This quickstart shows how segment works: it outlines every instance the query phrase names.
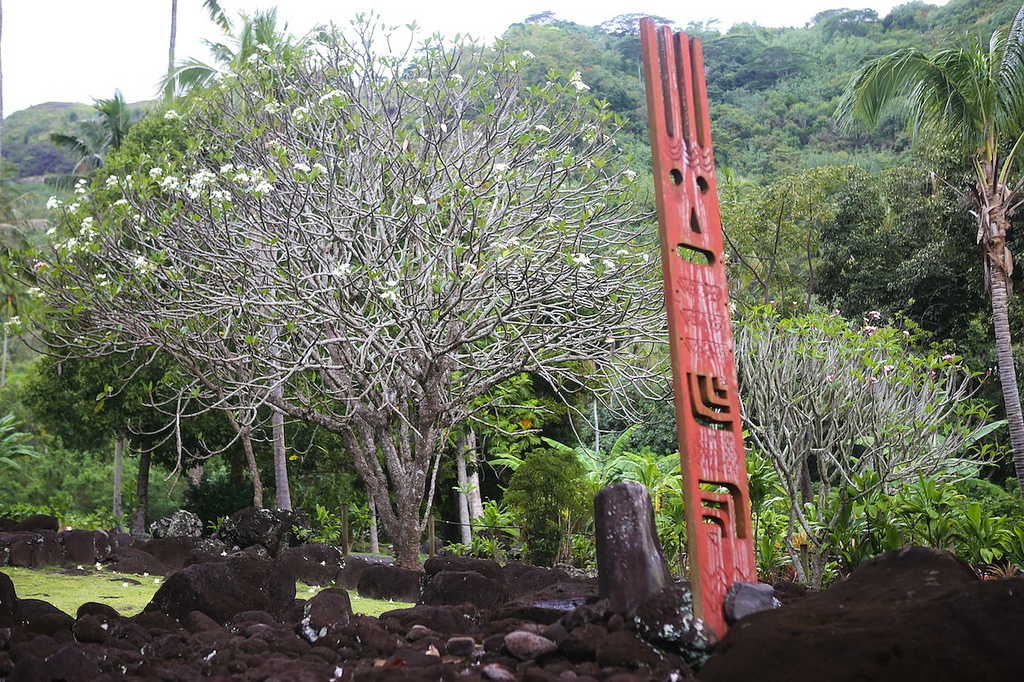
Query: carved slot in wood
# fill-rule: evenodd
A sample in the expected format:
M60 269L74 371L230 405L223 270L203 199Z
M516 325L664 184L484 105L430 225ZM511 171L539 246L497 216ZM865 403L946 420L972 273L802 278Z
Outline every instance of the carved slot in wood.
M677 255L684 261L695 264L709 266L715 264L714 256L712 252L686 244L677 244Z
M731 411L727 385L723 379L702 374L689 373L689 387L694 418L700 425L716 429L731 430L734 419Z

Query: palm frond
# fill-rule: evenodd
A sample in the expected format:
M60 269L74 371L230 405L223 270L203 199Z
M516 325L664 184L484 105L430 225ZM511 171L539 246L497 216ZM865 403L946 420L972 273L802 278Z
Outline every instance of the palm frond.
M1017 13L1002 47L1002 56L998 77L999 88L998 99L998 118L996 122L1000 133L1019 138L1024 131L1024 4Z
M179 63L168 77L173 84L173 92L176 97L180 97L199 89L209 86L214 80L219 72L217 67L195 59L190 59ZM161 89L166 89L167 81L161 83Z
M857 119L875 127L886 113L896 113L910 122L915 139L927 129L935 130L956 139L961 149L973 151L984 136L985 122L993 108L991 102L994 91L984 74L988 65L987 51L974 44L928 54L914 48L906 48L868 62L854 76L837 106L837 116L841 125L848 128Z
M210 20L214 23L226 34L230 34L231 30L231 22L226 13L217 0L204 0L204 8L207 10Z

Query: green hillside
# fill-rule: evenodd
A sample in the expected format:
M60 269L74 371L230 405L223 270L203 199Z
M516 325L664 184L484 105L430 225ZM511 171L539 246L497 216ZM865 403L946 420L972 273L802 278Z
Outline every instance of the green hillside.
M65 152L50 144L49 135L54 132L72 130L76 122L88 118L92 112L91 106L79 103L49 102L15 112L5 117L3 146L4 162L15 168L19 178L58 173L68 173L74 165L74 160Z

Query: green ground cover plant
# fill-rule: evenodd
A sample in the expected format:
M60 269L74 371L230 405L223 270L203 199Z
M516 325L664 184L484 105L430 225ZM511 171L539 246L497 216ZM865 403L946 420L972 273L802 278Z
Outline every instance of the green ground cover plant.
M2 572L12 579L19 599L38 599L48 602L73 617L81 605L87 602L103 603L117 610L122 616L129 617L140 613L150 601L165 578L158 576L114 573L92 566L72 569L55 568L37 569L4 567ZM387 611L411 607L410 603L363 598L350 591L353 612L376 617ZM309 599L320 591L332 586L310 586L298 581L296 585L296 598Z

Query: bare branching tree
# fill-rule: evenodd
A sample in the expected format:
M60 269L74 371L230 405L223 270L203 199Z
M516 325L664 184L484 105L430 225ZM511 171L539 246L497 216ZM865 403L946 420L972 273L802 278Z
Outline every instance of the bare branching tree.
M748 316L737 332L737 361L743 398L743 415L751 445L771 460L790 504L790 518L786 541L800 580L820 587L827 559L826 538L850 503L881 488L887 493L922 476L967 476L976 472L979 462L970 458L966 448L987 429L985 409L969 399L977 382L956 365L956 358L917 357L908 351L901 331L880 327L870 318L859 329L837 316L813 315L783 321L763 307ZM798 546L804 544L809 548L809 566L803 567Z
M353 37L336 32L315 45L304 59L278 62L270 49L259 51L180 118L193 142L180 157L123 159L77 206L60 206L70 233L33 264L48 311L39 320L61 344L100 353L119 348L156 347L182 364L189 401L228 410L239 430L249 428L260 410L306 421L340 435L372 498L402 566L415 566L447 432L483 410L500 409L502 382L528 371L563 395L664 375L657 347L666 338L652 228L637 215L633 174L621 165L614 139L619 123L604 105L591 99L579 75L554 75L544 87L527 87L519 77L524 55L428 42L404 55L377 53L372 27L363 25Z

